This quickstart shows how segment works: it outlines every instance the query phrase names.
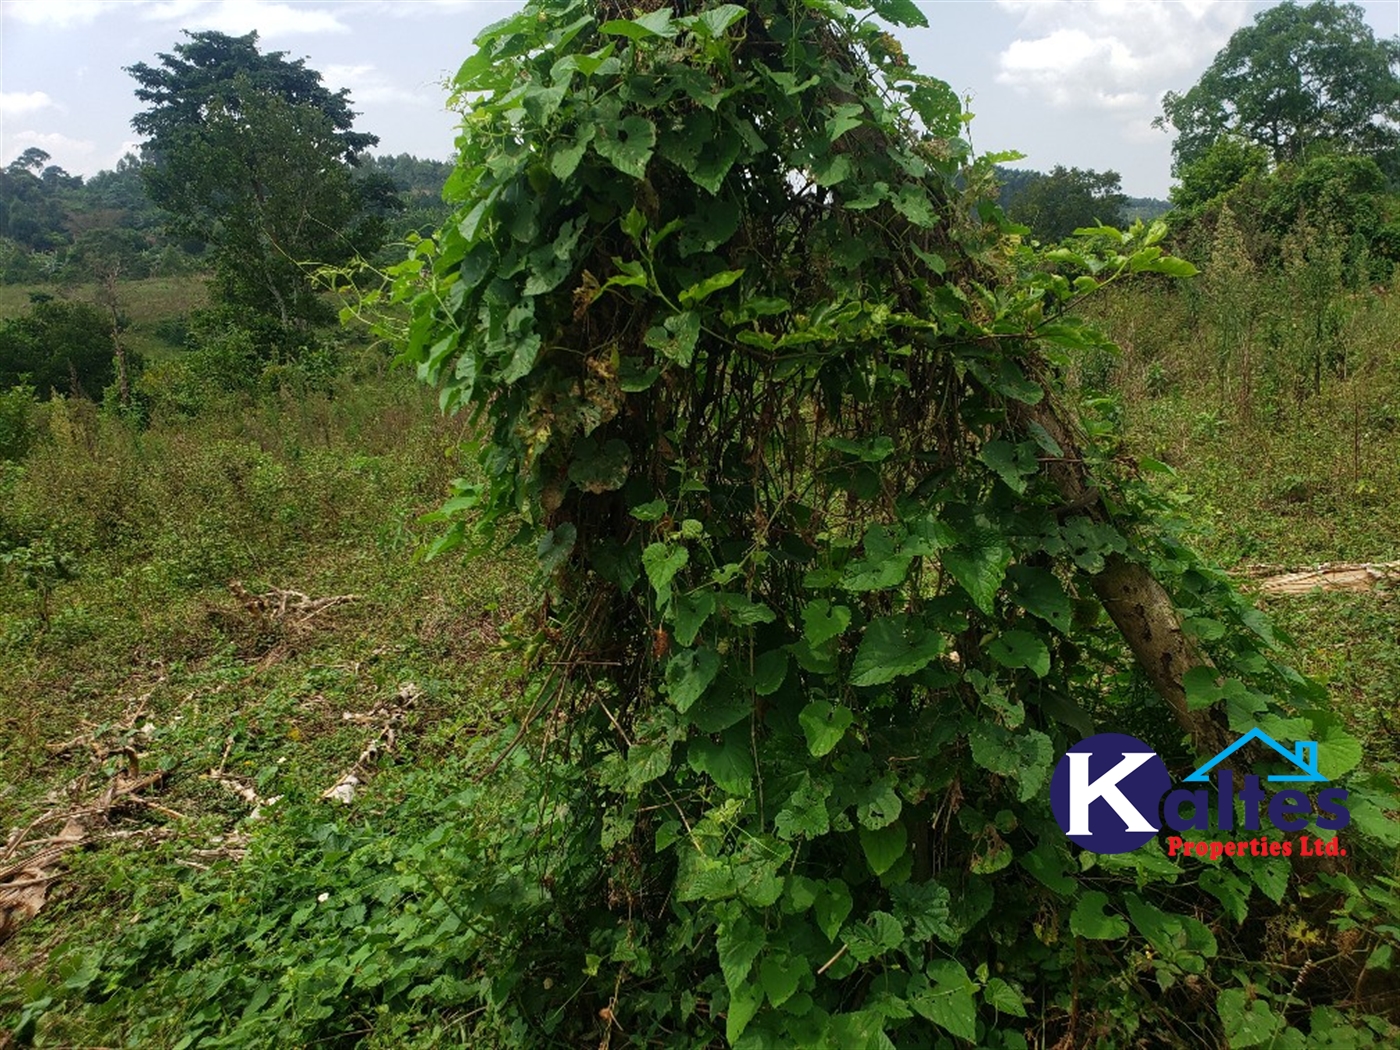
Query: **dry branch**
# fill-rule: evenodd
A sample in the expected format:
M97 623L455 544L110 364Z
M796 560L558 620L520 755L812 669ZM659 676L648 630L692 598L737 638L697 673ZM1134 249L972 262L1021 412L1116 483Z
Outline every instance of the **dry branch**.
M377 726L377 730L362 750L356 761L322 795L322 799L334 799L347 804L353 801L356 790L372 773L382 754L392 751L397 741L398 727L421 693L414 683L403 683L391 701L379 703L367 713L344 712L341 717L346 721Z

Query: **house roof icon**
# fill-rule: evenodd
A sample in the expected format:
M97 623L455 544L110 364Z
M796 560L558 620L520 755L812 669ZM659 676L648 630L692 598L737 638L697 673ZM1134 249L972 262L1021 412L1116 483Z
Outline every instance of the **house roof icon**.
M1314 741L1298 741L1293 751L1288 750L1263 731L1256 727L1217 754L1192 774L1184 778L1185 782L1210 783L1210 771L1222 761L1252 741L1260 741L1297 767L1300 772L1292 775L1284 774L1270 775L1267 779L1272 782L1325 782L1329 779L1318 771L1318 744Z

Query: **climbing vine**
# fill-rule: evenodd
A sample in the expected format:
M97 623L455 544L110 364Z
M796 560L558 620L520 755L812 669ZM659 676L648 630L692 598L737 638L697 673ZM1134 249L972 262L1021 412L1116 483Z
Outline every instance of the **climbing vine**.
M1364 959L1395 933L1357 912L1365 873L1391 861L1398 838L1378 789L1362 794L1359 748L1324 709L1322 692L1284 664L1267 620L1176 538L1168 505L1114 445L1110 424L1077 413L1056 378L1072 354L1109 345L1073 308L1119 280L1190 277L1193 266L1162 251L1163 226L1087 232L1071 247L1036 256L990 199L993 158L971 155L960 101L946 84L917 72L881 23L828 0L623 6L612 0L536 0L484 32L454 81L465 110L450 222L395 269L395 297L413 308L404 353L451 411L468 410L478 423L478 480L457 484L435 552L526 544L537 555L541 598L528 644L534 663L517 730L502 747L561 769L539 818L571 829L523 866L520 945L484 994L494 1017L521 1042L766 1046L900 1046L1374 1045L1328 1004L1362 1005ZM1121 857L1078 853L1051 818L1048 779L1064 749L1096 730L1134 732L1185 772L1210 742L1257 725L1288 739L1319 739L1328 776L1352 778L1354 843L1349 866L1295 872L1286 860L1186 865L1154 844ZM1276 925L1320 930L1312 954L1278 950ZM895 24L923 23L910 0L881 0L874 13ZM1338 948L1334 907L1365 933ZM1353 1042L1307 1042L1329 1026Z

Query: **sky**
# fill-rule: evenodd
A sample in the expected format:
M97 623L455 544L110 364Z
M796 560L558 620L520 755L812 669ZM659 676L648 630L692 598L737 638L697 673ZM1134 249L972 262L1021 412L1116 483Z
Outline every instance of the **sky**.
M72 174L88 175L112 166L138 143L129 123L139 107L126 66L156 58L181 40L180 30L212 29L236 35L257 29L263 50L281 50L320 72L329 87L350 89L359 129L380 136L379 152L452 160L457 116L446 109L446 82L472 50L471 41L481 29L521 6L511 0L0 0L0 165L36 145ZM919 70L944 80L969 101L972 141L977 152L1016 150L1026 155L1015 166L1047 170L1057 164L1120 172L1125 193L1164 198L1170 185L1170 135L1150 127L1164 91L1189 89L1233 32L1269 5L1258 0L919 0L931 26L895 31ZM1361 4L1378 37L1400 36L1400 0L1372 0Z

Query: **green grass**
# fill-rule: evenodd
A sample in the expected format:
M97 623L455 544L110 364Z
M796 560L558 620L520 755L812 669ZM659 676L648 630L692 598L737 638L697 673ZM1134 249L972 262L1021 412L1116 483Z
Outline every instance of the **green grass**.
M44 441L21 466L0 465L0 535L11 544L43 544L69 558L74 578L55 582L46 608L17 572L0 572L0 825L17 828L73 798L90 798L128 758L113 748L132 747L143 771L168 769L163 782L141 793L162 808L130 806L114 811L110 829L131 836L73 856L43 910L0 947L0 1016L12 1015L60 973L49 966L50 954L65 944L102 943L131 918L134 896L162 894L190 875L191 853L248 833L249 804L207 774L220 767L289 811L337 815L321 795L355 761L375 729L344 717L369 712L411 682L422 694L397 731L397 742L363 790L368 799L414 767L432 766L499 721L518 688L511 656L498 652L501 636L522 602L524 575L503 562L416 561L413 552L434 533L417 520L439 502L450 478L460 472L461 427L438 417L432 395L401 374L344 384L327 397L218 405L196 420L172 420L139 432L78 402L55 402L44 409ZM255 594L281 587L311 596L357 596L301 625L273 622L246 609L228 586L235 579ZM102 1038L80 1021L70 1034L78 1042Z

